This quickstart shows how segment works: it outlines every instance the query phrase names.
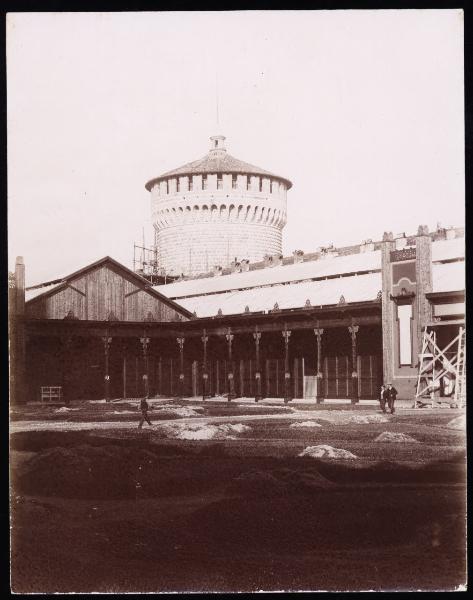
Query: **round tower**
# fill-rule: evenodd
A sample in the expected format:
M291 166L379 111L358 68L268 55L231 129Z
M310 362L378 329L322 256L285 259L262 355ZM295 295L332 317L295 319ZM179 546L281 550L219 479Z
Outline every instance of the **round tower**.
M267 254L273 255L282 251L282 230L286 222L286 192L293 186L289 180L239 160L228 154L224 145L225 137L221 135L211 136L211 148L206 156L148 181L145 187L151 194L152 214L159 264L170 275L194 275L209 271L215 266L225 267L235 260L260 261Z

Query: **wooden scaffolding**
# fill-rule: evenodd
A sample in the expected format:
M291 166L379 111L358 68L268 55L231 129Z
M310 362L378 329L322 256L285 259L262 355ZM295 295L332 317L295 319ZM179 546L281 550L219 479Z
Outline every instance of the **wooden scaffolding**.
M419 356L419 370L416 391L415 408L429 405L433 407L443 402L447 403L452 407L463 407L466 403L465 379L466 371L466 331L463 324L459 325L458 333L444 348L440 348L437 342L437 336L436 327L443 324L441 322L425 326L422 344L422 350Z

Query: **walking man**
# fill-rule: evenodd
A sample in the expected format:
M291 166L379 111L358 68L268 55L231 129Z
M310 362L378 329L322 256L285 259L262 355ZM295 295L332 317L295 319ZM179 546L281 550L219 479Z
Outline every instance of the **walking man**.
M149 406L146 398L143 398L140 403L141 417L138 427L140 430L142 427L145 420L151 427L152 424L148 416L148 412Z
M388 382L387 387L384 391L383 396L384 401L382 405L383 412L385 412L385 403L387 400L388 407L392 415L395 411L394 405L398 393L396 389L392 385L392 384Z

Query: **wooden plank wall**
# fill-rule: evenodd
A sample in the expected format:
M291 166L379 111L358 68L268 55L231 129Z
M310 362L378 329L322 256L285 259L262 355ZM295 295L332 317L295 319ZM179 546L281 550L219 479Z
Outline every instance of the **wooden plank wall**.
M149 319L156 321L167 322L175 320L179 313L171 307L123 276L106 266L102 266L71 281L69 286L50 295L33 301L27 305L27 316L34 318L51 319L64 319L70 312L75 317L81 320L96 320L143 321Z

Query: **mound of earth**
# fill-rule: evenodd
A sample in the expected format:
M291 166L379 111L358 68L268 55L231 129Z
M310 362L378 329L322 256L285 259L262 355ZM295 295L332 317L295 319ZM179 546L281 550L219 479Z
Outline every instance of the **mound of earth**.
M276 496L289 495L331 488L335 485L323 476L317 471L298 471L285 468L285 469L263 471L259 470L254 470L242 473L231 482L227 487L227 491L246 495L267 496Z
M461 415L451 420L447 425L448 428L459 430L465 430L466 428L466 415Z
M160 429L165 432L166 437L191 440L228 439L237 439L234 434L239 434L251 430L251 427L240 423L234 424L227 424L213 425L202 423L174 423L163 425Z
M403 443L401 442L408 443L420 443L416 439L406 434L402 433L388 432L386 431L377 436L374 441L377 442L392 442Z
M327 458L338 459L355 459L358 457L351 452L344 449L335 448L329 445L318 445L316 446L310 446L304 449L298 456L301 457Z
M182 417L189 417L200 416L198 411L204 410L200 407L195 408L182 406L165 405L158 408L152 410L152 414L158 415L162 415Z
M315 421L305 421L301 422L296 422L291 424L290 427L292 428L321 427L321 425Z
M349 418L349 422L352 423L366 424L375 423L384 423L389 421L389 419L386 415L376 414L370 414L366 415L354 415Z
M56 447L42 451L24 463L16 478L16 487L20 492L35 495L70 497L81 499L86 498L126 498L135 497L137 485L147 478L148 474L156 470L158 457L154 453L144 449L118 446L95 446L85 444L69 448Z
M76 411L81 409L79 408L71 408L64 406L54 410L55 413L67 413L71 411Z

